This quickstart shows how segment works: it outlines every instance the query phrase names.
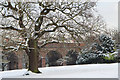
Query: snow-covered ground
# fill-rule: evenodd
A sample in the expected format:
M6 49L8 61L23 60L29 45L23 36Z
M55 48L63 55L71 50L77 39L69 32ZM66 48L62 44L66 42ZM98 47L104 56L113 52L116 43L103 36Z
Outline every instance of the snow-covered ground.
M27 72L31 75L23 75L28 71L25 69L19 70L15 70L0 72L0 75L2 75L2 78L118 78L118 63L113 63L115 64L97 64L81 65L67 66L55 67L51 67L39 68L39 70L43 73L41 74L37 74L29 72Z

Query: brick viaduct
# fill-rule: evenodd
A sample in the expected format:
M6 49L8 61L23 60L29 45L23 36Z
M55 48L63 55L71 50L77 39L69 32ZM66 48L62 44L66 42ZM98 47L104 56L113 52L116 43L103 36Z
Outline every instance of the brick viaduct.
M44 47L40 49L40 56L42 56L42 65L41 63L42 67L45 67L46 66L45 62L45 58L47 53L52 50L57 51L62 54L63 58L68 52L68 51L72 50L76 50L78 53L80 49L81 48L86 44L80 43L79 45L76 43L51 43L53 44L49 44ZM18 57L18 68L23 68L23 63L24 63L27 62L22 60L26 57L23 57L24 53L23 51L20 51L16 52L16 53Z

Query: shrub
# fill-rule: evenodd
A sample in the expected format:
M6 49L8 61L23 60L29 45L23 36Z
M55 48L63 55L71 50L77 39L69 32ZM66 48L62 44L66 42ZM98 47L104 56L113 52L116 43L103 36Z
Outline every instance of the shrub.
M90 48L83 51L82 50L82 54L80 54L77 58L77 59L76 63L79 64L84 64L99 63L109 63L118 62L117 53L115 51L115 43L114 42L109 36L105 35L100 35L99 37L99 41L92 44Z
M104 55L97 54L93 53L87 53L79 55L77 60L76 63L77 64L89 64L98 63L102 63L104 61L104 57L103 59Z
M101 35L99 38L100 43L101 42L100 46L101 45L103 53L109 53L107 52L111 53L115 52L114 48L115 46L114 42L109 36L105 35Z
M104 59L106 60L103 62L108 63L113 63L118 62L118 52L113 52L115 53L109 53L105 54Z
M118 62L117 52L113 52L115 53L110 53L100 54L90 53L80 54L77 59L76 64L90 64L103 63L113 63Z

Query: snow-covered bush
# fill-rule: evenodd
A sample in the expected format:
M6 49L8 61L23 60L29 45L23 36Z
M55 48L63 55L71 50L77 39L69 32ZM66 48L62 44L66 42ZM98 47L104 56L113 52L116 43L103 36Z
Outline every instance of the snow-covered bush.
M115 46L114 42L109 36L105 35L101 35L99 38L100 43L101 42L100 46L101 45L103 52L104 53L108 53L108 52L112 53L115 52L114 47Z
M79 54L79 56L77 58L76 64L87 64L100 63L111 63L118 62L117 52L113 52L115 53L109 53L97 54L93 53Z
M110 53L104 54L104 57L105 61L103 62L107 63L111 63L118 62L118 52L113 52L115 53Z
M98 63L102 63L104 61L104 57L103 59L104 55L100 54L90 53L86 53L84 54L79 54L79 56L77 58L76 64L87 64Z
M99 40L99 41L92 44L90 48L85 50L84 52L83 50L82 54L79 54L77 58L76 64L84 64L99 63L108 63L117 62L118 61L117 52L115 52L115 50L114 46L115 46L114 42L111 38L106 35L100 35Z

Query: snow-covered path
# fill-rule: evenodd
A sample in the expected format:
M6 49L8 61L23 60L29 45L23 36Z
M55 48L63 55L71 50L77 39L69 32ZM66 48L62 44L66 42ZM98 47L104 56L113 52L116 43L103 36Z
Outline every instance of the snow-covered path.
M41 74L30 73L30 75L24 76L22 75L28 70L24 69L20 70L16 70L8 71L0 72L0 76L1 74L3 78L9 78L7 77L12 78L118 78L118 63L113 63L115 64L98 64L82 65L66 66L57 67L53 67L39 68L39 70L43 73Z

